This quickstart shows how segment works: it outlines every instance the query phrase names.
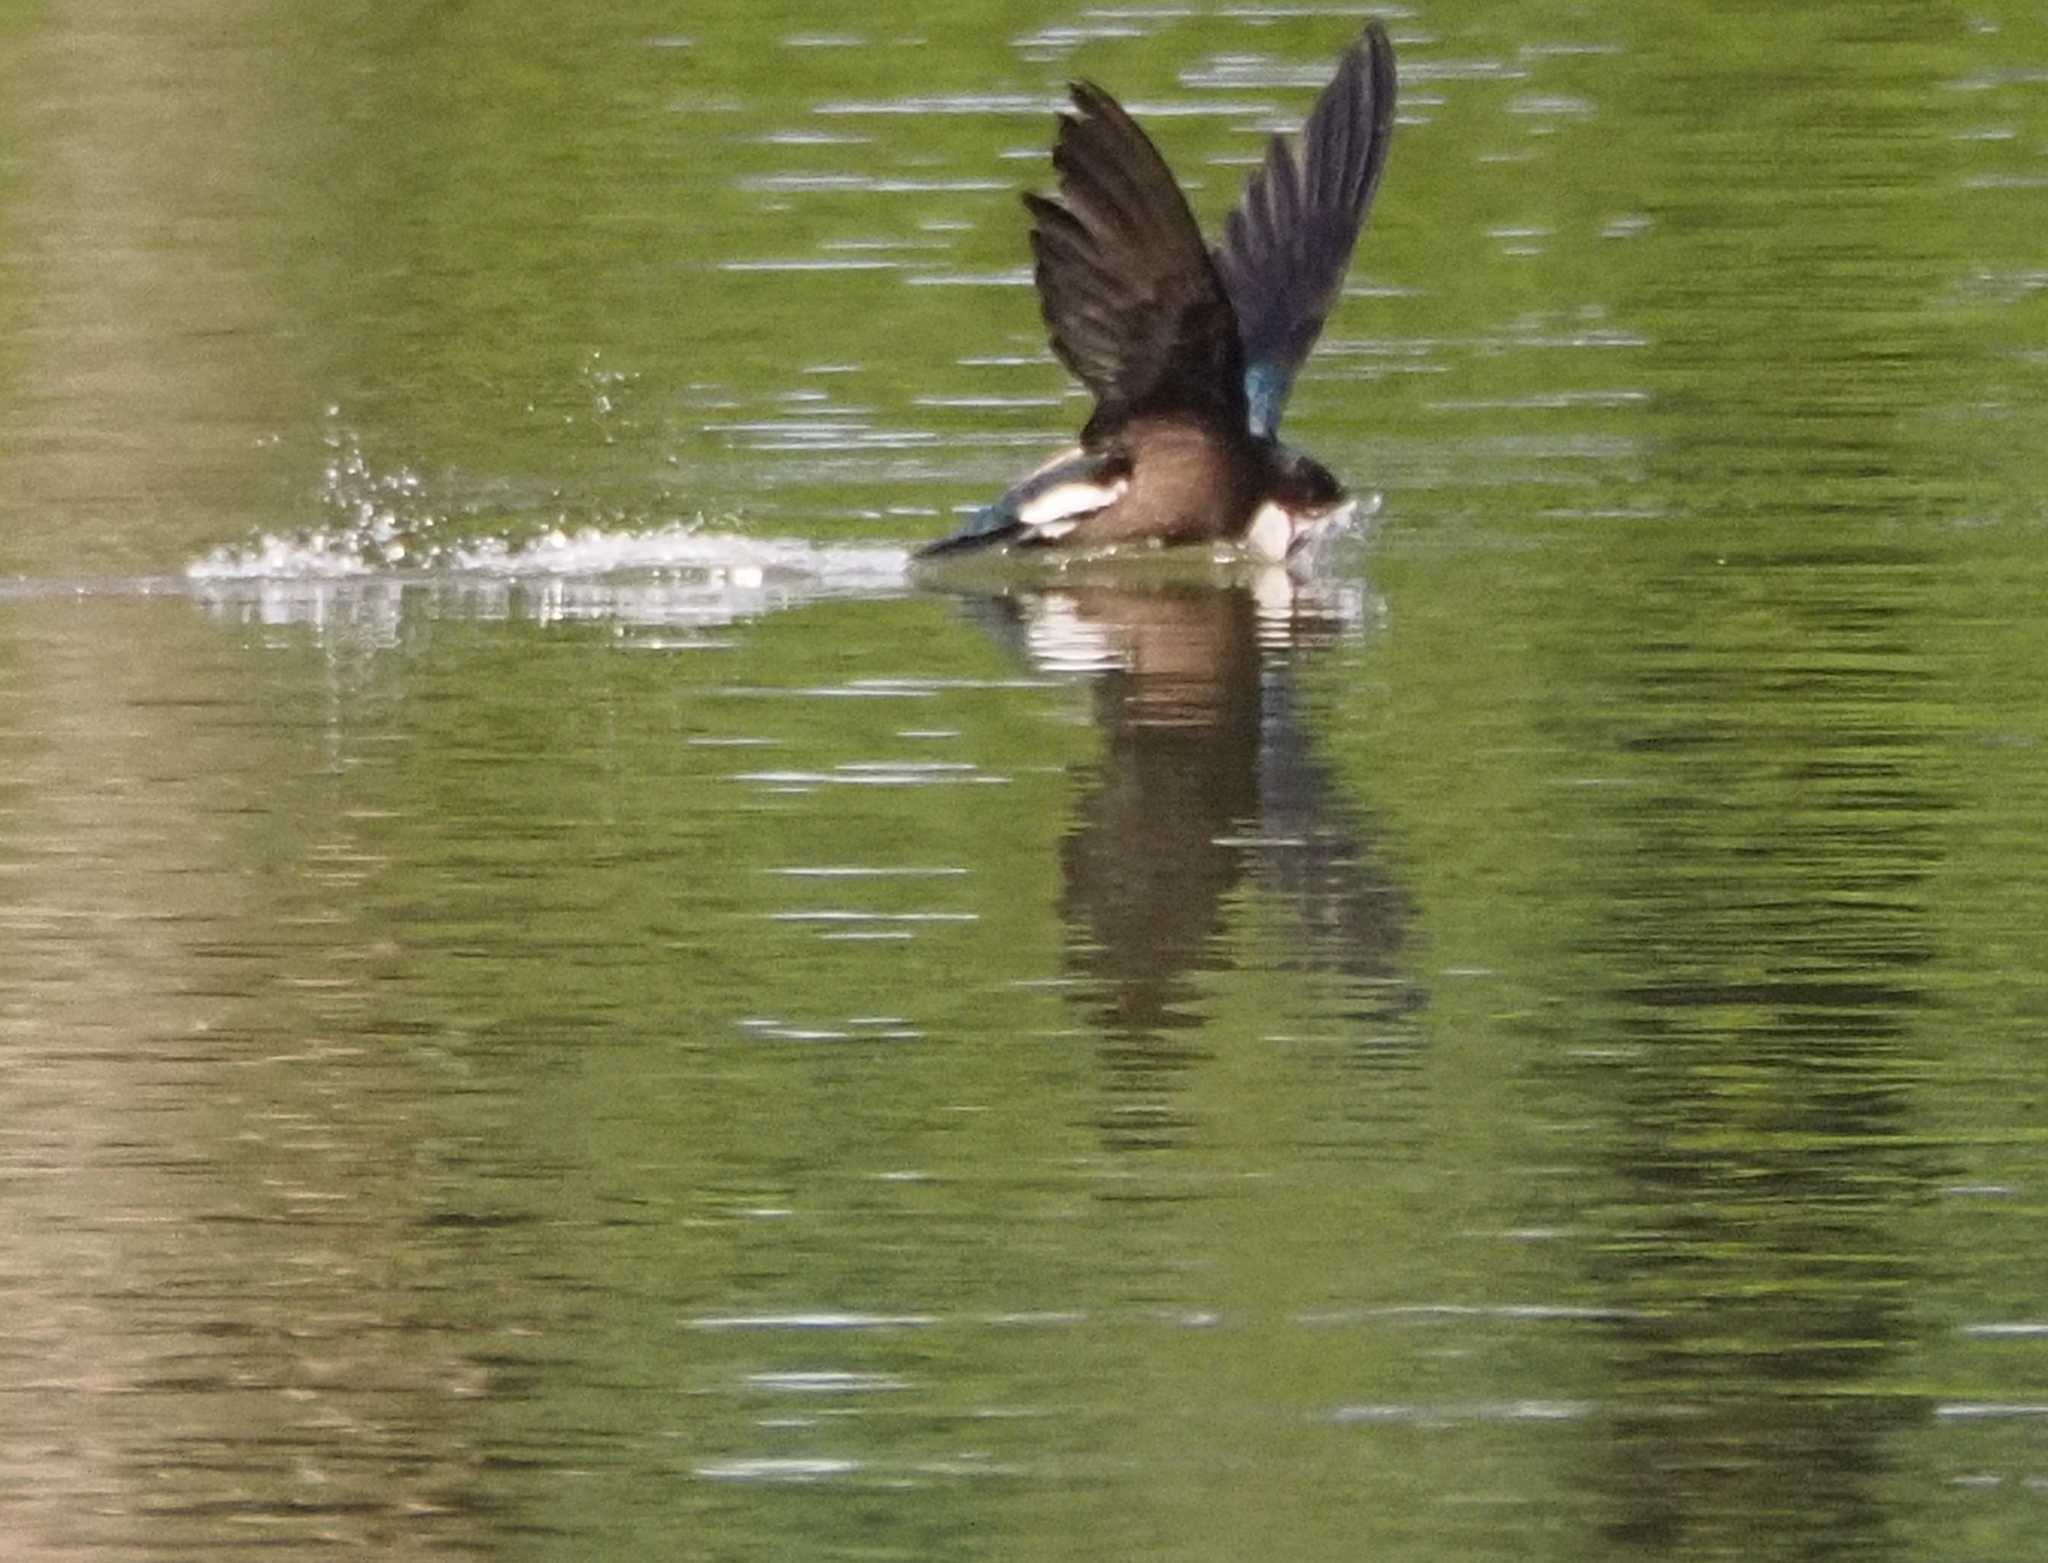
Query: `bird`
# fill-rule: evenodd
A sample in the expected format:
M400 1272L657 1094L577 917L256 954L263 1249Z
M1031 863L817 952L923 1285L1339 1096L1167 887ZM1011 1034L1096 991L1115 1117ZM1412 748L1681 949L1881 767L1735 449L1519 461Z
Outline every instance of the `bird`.
M1295 142L1276 133L1210 249L1165 159L1128 112L1104 89L1087 80L1072 81L1051 149L1057 194L1025 193L1036 291L1051 348L1093 399L1078 445L1054 457L916 554L924 560L994 547L1114 549L1133 544L1235 543L1265 562L1289 560L1344 510L1350 496L1326 466L1276 437L1286 398L1336 299L1385 163L1395 111L1396 64L1388 34L1375 18L1342 55Z

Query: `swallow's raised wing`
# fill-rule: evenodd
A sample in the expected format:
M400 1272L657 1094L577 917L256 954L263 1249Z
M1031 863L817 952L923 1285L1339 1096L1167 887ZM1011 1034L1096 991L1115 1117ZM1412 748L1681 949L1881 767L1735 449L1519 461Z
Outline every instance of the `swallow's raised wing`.
M1382 25L1374 19L1343 57L1334 78L1319 96L1301 133L1299 150L1277 134L1228 218L1214 259L1239 326L1246 371L1250 425L1256 435L1274 434L1289 390L1334 304L1386 158L1395 107L1396 77L1393 49Z
M1052 159L1060 180L1057 199L1026 194L1041 311L1056 355L1091 391L1096 405L1081 435L1085 448L1101 448L1137 416L1186 417L1234 435L1246 426L1245 358L1230 299L1174 177L1150 140L1108 93L1084 81L1071 86L1074 111L1061 117Z

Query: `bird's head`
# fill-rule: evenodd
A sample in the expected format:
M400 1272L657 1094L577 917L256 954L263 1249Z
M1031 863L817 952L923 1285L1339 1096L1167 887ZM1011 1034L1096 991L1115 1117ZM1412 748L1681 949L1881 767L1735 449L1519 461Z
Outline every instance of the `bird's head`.
M1301 452L1275 444L1267 497L1256 511L1246 539L1248 550L1256 557L1277 563L1297 558L1315 542L1340 528L1350 511L1350 496L1335 476L1319 462Z

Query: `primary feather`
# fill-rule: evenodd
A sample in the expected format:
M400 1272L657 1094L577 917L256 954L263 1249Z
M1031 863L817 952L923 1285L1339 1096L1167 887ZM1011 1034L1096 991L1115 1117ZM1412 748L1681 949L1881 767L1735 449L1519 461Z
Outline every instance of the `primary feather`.
M1214 259L1236 318L1248 378L1249 418L1254 434L1273 435L1295 373L1308 355L1334 303L1386 159L1396 95L1394 55L1384 28L1375 19L1342 58L1336 75L1320 94L1301 133L1299 149L1277 134L1227 219Z
M1061 117L1053 157L1060 184L1057 200L1028 193L1037 288L1050 342L1062 362L1090 389L1096 404L1082 436L1084 446L1099 448L1135 417L1186 416L1232 431L1245 427L1243 354L1229 298L1185 199L1155 146L1105 91L1082 81L1071 88L1074 112Z

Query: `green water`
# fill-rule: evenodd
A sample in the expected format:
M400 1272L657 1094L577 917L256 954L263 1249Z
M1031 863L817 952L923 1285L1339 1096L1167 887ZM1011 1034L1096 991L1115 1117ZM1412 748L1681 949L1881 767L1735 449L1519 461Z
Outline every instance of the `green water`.
M1015 191L1039 184L1060 83L1085 72L1138 106L1213 225L1269 125L1292 123L1356 21L1310 8L823 10L0 1L0 1289L0 1525L11 1557L993 1558L2026 1558L2048 1522L2048 961L2044 521L2048 521L2048 23L2034 6L1427 5L1394 18L1404 110L1352 287L1296 391L1288 433L1384 507L1307 588L1200 567L912 579L900 554L1071 435L1083 414L1038 334Z

